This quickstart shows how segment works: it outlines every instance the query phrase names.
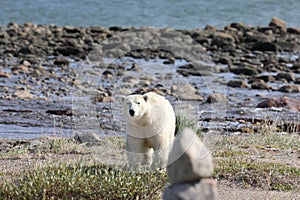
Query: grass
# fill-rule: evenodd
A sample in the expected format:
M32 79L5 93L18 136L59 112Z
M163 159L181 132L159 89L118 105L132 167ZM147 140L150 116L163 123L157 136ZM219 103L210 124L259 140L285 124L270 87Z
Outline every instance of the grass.
M292 134L294 133L282 135L276 133L264 135L260 134L252 134L247 136L239 135L231 135L217 136L219 137L213 136L206 140L210 147L211 145L211 149L218 151L224 150L233 150L233 148L256 148L260 149L267 148L275 148L283 150L285 149L300 150L300 139L298 134Z
M29 154L28 149L20 148L14 148L12 149L11 149L7 151L5 151L0 153L0 159L19 159L29 156Z
M0 199L160 199L163 191L167 183L167 177L165 172L159 171L153 171L140 173L124 170L122 168L102 163L84 163L80 161L71 164L66 161L61 163L54 163L28 169L19 173L13 173L9 174L9 178L3 178L8 175L4 172L0 174ZM284 191L299 190L300 180L300 167L293 167L283 163L276 163L271 160L267 160L260 159L266 154L272 157L278 152L282 153L291 151L300 152L300 148L299 135L295 133L287 134L277 134L272 127L262 127L266 131L245 135L205 135L205 141L211 148L213 154L215 165L215 169L213 177L220 181L225 181L243 188L260 188L266 190L273 190ZM90 153L88 147L63 139L57 138L56 139L46 140L42 139L34 146L26 144L8 149L4 152L0 152L0 159L24 159L33 158L38 159L45 155L53 154L63 156L66 154L82 154L83 157ZM186 126L191 127L200 134L197 120L186 115L177 115L176 128L177 131ZM111 137L107 141L113 148L124 149L124 137ZM279 151L269 153L265 148L275 148Z
M84 165L79 163L76 164L61 164L31 169L23 174L19 174L8 180L1 182L0 187L0 198L3 199L160 199L167 182L166 172L154 171L143 173L138 173L124 170L101 164ZM225 180L234 183L243 187L255 187L270 190L274 190L287 191L296 189L300 182L300 169L280 164L268 162L258 162L252 159L242 159L235 156L242 155L241 152L232 152L232 154L226 155L221 159L215 159L215 170L213 177L219 180Z
M31 141L32 143L28 142L20 145L15 145L14 147L4 150L0 151L0 159L20 159L25 157L29 158L36 157L40 157L50 153L55 154L83 154L88 153L87 149L82 145L76 143L70 140L68 140L61 138L50 138L52 139L45 138L41 138L35 143Z
M220 180L224 179L228 181L243 185L243 187L254 187L261 188L269 190L274 190L287 191L295 189L299 189L300 181L300 168L291 167L283 164L267 162L257 162L251 159L232 158L230 159L225 159L217 160L216 164L214 177Z
M192 113L192 109L191 106L193 105L186 105L182 104L184 105L178 105L178 107L176 109L176 122L175 135L177 135L182 129L187 127L192 129L193 130L200 136L201 136L201 131L199 126L199 122L196 115Z
M66 165L62 164L60 165L34 169L27 172L23 175L17 176L10 181L2 182L0 186L0 195L1 199L160 199L160 195L167 181L165 173L159 172L135 173L122 170L99 164L96 164L89 166L77 164L73 165Z

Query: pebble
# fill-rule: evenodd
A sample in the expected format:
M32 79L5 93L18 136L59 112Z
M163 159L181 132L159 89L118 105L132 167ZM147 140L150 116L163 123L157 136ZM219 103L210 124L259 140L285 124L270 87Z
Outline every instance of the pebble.
M53 62L54 65L58 65L61 66L66 65L64 66L69 66L70 63L68 59L63 57L57 59L56 58Z
M243 80L232 80L228 82L227 85L227 86L237 88L248 88L248 87L247 83Z
M226 96L224 94L218 93L214 93L216 94L210 94L206 101L208 103L222 103L226 104L228 100Z
M8 73L2 72L0 70L0 77L5 78L10 78L12 76Z
M270 98L261 102L257 105L258 108L262 108L279 107L285 107L291 110L296 111L300 111L300 100L292 98L287 97L284 97L280 98Z
M254 80L256 81L252 82L251 87L251 89L270 89L270 86L267 85L264 80L260 79L258 80Z
M283 79L287 81L288 82L293 82L297 79L296 78L294 73L278 73L276 77L277 80L279 80Z
M278 18L274 17L269 24L269 26L279 28L283 31L286 31L286 22Z
M172 93L180 100L191 101L203 101L203 97L199 96L201 95L195 94L197 93L197 89L190 84L184 84L186 85L182 85L175 87L172 88L176 90Z
M80 143L91 144L96 144L100 142L101 143L103 142L96 133L92 132L79 132L77 133L71 138Z
M32 99L33 97L33 96L30 91L26 90L21 90L14 92L13 96L18 98L21 99Z
M292 85L285 85L279 88L278 90L282 92L289 93L295 93L300 92L300 86L295 84L290 84Z

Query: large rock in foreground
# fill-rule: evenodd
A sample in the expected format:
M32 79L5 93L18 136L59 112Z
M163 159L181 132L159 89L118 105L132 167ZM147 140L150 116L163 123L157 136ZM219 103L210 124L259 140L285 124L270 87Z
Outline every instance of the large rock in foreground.
M174 144L169 156L169 164L167 167L167 172L169 179L170 183L175 183L184 182L195 181L208 177L212 174L213 170L212 156L209 150L200 140L196 133L190 129L186 128L178 135L174 142Z
M174 142L173 147L169 155L169 162L167 168L167 172L169 180L171 185L166 188L163 197L164 200L213 200L217 199L217 192L216 181L211 179L206 179L212 174L213 170L212 156L210 152L206 146L200 140L196 133L190 129L186 128L180 132Z

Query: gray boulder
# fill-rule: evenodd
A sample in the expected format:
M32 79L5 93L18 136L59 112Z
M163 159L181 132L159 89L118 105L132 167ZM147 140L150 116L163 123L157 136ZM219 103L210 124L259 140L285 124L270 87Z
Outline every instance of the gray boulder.
M212 174L213 170L212 155L208 148L201 142L199 138L193 130L186 128L179 134L175 140L171 151L169 155L169 159L167 168L167 172L169 180L171 184L183 182L189 182L198 181L202 178L208 177Z

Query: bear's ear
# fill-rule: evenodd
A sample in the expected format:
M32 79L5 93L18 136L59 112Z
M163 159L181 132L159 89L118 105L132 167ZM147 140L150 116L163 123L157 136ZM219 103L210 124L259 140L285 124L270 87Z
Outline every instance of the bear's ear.
M148 101L149 97L146 95L143 96L143 97L146 102Z
M123 103L125 101L126 97L124 95L120 95L116 97L117 102Z

